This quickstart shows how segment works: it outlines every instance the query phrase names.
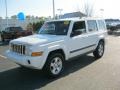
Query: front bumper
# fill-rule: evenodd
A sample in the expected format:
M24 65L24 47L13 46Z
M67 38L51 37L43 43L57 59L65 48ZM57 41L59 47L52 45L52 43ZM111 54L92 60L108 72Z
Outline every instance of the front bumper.
M29 68L38 69L42 69L45 63L45 60L43 56L35 57L27 56L18 54L13 52L9 50L7 51L6 52L6 57L10 60L16 63L24 66Z

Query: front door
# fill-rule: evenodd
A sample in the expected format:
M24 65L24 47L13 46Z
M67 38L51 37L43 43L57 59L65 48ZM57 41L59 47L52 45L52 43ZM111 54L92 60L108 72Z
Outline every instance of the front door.
M81 54L85 53L89 51L90 43L88 40L88 36L87 33L85 21L77 21L79 22L75 22L73 26L72 32L70 36L68 48L69 48L69 54L70 58Z

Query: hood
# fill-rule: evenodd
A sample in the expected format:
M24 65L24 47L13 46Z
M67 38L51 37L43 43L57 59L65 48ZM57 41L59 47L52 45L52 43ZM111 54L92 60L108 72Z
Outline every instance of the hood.
M12 40L11 43L19 43L31 45L42 44L44 44L56 41L63 40L64 40L66 36L50 35L36 35L38 34L29 36L16 39Z

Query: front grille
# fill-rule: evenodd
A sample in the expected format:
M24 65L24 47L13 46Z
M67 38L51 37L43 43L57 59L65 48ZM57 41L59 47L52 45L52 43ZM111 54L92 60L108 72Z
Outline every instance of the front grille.
M18 53L24 55L25 55L25 45L23 45L11 44L11 51L16 52L14 53Z

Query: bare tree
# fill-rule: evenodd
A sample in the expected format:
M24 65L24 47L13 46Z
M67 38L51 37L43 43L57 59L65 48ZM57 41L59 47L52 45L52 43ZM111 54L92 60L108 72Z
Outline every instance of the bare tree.
M89 17L93 16L94 10L94 6L95 2L91 2L93 3L89 2L89 0L85 0L84 3L84 11L87 17Z
M81 2L81 6L80 8L79 4L77 4L75 9L78 13L78 11L83 13L87 16L85 17L92 17L94 15L94 11L95 1L97 0L80 0Z

